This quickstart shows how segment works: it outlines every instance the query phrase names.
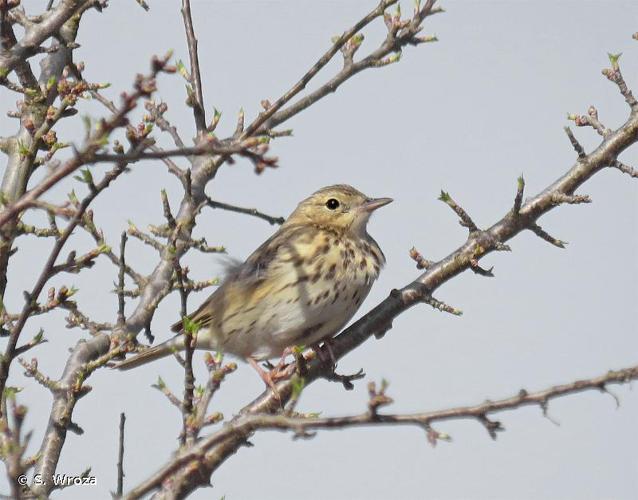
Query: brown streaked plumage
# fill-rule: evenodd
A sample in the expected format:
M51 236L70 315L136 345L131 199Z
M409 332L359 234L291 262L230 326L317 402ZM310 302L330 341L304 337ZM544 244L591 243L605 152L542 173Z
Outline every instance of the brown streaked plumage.
M385 261L384 255L375 241L365 230L371 212L393 200L387 198L371 199L349 185L335 185L321 189L302 201L276 233L265 242L243 263L232 270L223 283L189 318L200 325L196 342L196 348L221 351L251 361L278 357L293 345L314 345L336 334L349 321L365 298ZM119 364L118 368L129 369L185 348L181 321L171 327L178 336Z

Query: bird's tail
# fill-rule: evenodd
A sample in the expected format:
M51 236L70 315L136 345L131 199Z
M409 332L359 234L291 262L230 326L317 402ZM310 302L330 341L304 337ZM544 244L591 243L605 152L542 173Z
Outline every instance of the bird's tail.
M142 365L182 350L185 348L184 335L178 335L169 340L158 345L147 349L139 354L116 364L114 367L121 370L128 370Z

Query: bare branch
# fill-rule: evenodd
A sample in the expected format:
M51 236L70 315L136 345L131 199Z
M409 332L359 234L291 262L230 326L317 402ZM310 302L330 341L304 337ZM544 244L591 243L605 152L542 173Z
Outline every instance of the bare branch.
M29 295L18 320L11 331L5 351L0 362L0 395L4 389L9 372L10 364L15 355L16 346L21 332L34 307L36 301L50 277L56 261L71 234L82 218L90 203L120 175L125 169L125 165L118 165L105 174L103 178L89 194L83 200L75 215L57 240L45 264L37 281Z
M125 474L124 471L124 434L126 417L124 412L120 414L119 428L118 451L117 474L117 482L116 497L121 498L123 494L123 482Z
M202 457L208 459L212 449L240 435L243 441L255 432L261 430L293 431L295 436L308 437L308 430L325 429L340 429L348 427L391 425L414 425L429 432L432 423L451 420L468 419L476 420L485 426L492 438L496 438L496 431L503 430L500 423L488 419L487 415L531 405L537 405L542 408L552 399L590 390L605 390L608 384L623 384L638 379L638 366L612 371L598 377L573 382L530 393L524 390L515 395L501 400L489 401L473 406L466 406L436 411L411 414L378 414L378 408L393 401L385 395L385 386L378 392L373 384L370 388L371 397L368 411L358 415L326 418L289 416L284 414L274 415L246 413L240 415L217 432L203 439L192 448L185 451L172 460L147 480L131 490L124 498L131 500L136 499L159 487L163 481L180 469L198 469Z
M612 167L617 169L633 178L638 178L638 170L630 166L625 164L620 161L617 160L611 164Z
M602 70L602 73L611 81L617 85L621 94L629 106L634 110L638 108L638 102L633 95L632 91L628 87L621 72L618 62L622 54L612 54L608 54L611 65L611 68L606 68Z
M566 241L560 240L555 238L542 229L538 224L534 223L530 225L529 229L542 239L559 248L564 248L567 243Z
M17 43L9 50L0 52L0 74L7 75L26 59L38 53L37 49L40 45L59 31L65 22L69 20L72 16L86 9L95 3L95 0L66 0L58 2L56 7L47 11L37 23L30 24L21 40Z
M282 107L296 95L304 89L307 84L332 58L350 39L376 18L384 15L386 9L397 2L397 0L381 0L380 5L334 41L333 45L302 78L299 82L280 98L266 111L260 114L244 131L244 137L258 131L262 127L267 130L275 127L312 105L324 97L334 92L346 81L363 70L376 67L398 61L398 57L390 56L390 60L386 59L390 54L399 54L402 48L408 45L417 45L424 42L435 41L435 37L417 37L425 18L442 11L433 7L436 0L427 0L411 19L403 21L399 20L390 28L388 35L379 47L361 60L348 64L324 85L287 107Z
M204 133L206 129L206 122L204 106L197 46L198 44L194 31L191 12L190 0L182 0L182 13L186 34L190 59L191 75L191 83L194 88L195 99L192 103L193 110L196 126L198 133Z
M122 232L120 246L120 264L118 276L118 288L117 292L118 296L118 324L121 325L125 322L125 307L124 288L125 284L124 280L125 276L125 269L126 265L125 260L125 249L127 238L126 232Z
M249 215L260 218L268 222L272 225L282 225L285 221L285 217L275 217L263 213L254 208L248 208L240 207L217 201L207 198L206 204L210 207Z
M396 3L399 0L382 0L377 7L334 41L333 45L327 51L306 73L291 89L273 103L252 122L243 132L242 137L248 137L256 132L286 104L306 87L306 86L316 75L352 37L366 26L384 13L386 8ZM273 120L280 123L285 119ZM271 128L276 125L271 125L264 128Z
M412 247L409 252L410 258L416 262L416 269L426 269L431 266L433 262L424 258L422 254L414 247Z
M566 126L564 130L567 135L569 140L577 154L580 159L586 158L586 153L583 147L575 137L571 128Z
M462 207L455 202L447 192L441 191L439 199L448 205L458 216L460 220L460 224L465 227L471 232L478 231L478 228L474 222L471 218Z
M85 164L91 163L94 156L103 147L105 138L109 136L112 131L126 124L126 116L135 106L138 99L150 95L155 89L155 76L161 71L171 71L167 65L168 56L163 59L154 58L150 75L146 77L139 77L135 85L135 91L130 95L124 94L121 106L118 111L107 120L103 120L100 127L89 136L83 148L63 165L56 169L35 187L5 208L0 214L0 227L16 216L25 209L31 207L38 198L61 180L72 173Z

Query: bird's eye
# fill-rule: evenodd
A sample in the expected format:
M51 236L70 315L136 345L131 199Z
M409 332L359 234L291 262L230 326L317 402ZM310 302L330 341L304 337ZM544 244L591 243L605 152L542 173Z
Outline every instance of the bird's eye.
M326 207L331 210L334 210L338 208L340 204L338 200L334 198L330 198L326 203Z

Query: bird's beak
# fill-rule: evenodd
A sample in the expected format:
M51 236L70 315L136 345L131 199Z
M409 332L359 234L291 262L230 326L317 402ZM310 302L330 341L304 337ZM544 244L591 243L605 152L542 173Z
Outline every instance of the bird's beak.
M370 199L363 203L361 207L362 211L371 212L392 202L394 200L391 198L386 198L382 198Z

